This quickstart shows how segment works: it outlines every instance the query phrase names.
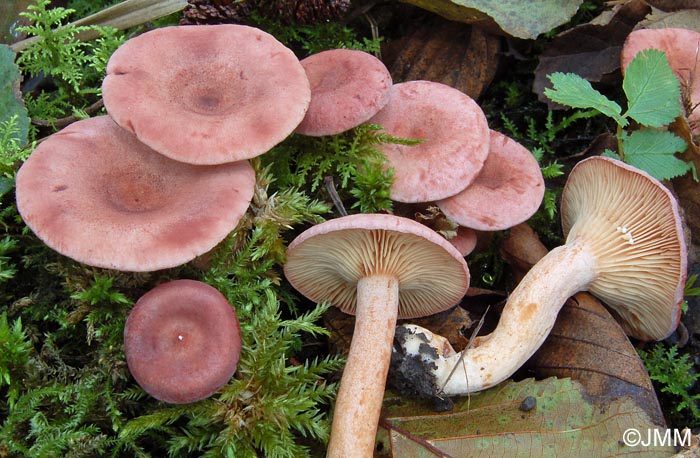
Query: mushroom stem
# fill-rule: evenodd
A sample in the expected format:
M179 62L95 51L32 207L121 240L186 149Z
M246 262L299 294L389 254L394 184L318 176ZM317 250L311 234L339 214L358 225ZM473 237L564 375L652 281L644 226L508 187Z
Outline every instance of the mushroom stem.
M399 294L398 279L391 275L376 274L359 279L357 286L357 300L356 319L353 336L346 364L343 373L335 406L331 434L327 454L327 458L372 458L375 440L392 350L392 345L398 313Z
M573 241L550 252L533 267L510 295L502 313L497 327L491 334L477 339L475 346L447 357L440 356L436 362L438 368L435 372L437 389L448 396L483 390L504 381L526 362L542 344L552 329L559 311L567 299L577 292L587 289L596 276L596 257L586 242L580 237ZM462 366L452 373L456 365Z

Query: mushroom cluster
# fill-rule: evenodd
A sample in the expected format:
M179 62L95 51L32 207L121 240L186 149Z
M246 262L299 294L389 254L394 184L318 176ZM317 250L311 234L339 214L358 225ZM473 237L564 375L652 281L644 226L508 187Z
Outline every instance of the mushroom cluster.
M400 202L435 205L452 221L459 226L453 242L465 256L475 245L476 235L474 231L496 231L509 228L527 220L538 209L544 194L544 180L535 157L524 147L511 138L490 129L483 111L471 97L447 85L429 81L409 81L393 85L388 104L368 121L382 126L390 135L423 140L417 145L384 144L380 146L394 172L395 181L391 188L391 199Z
M107 115L79 121L44 140L19 170L17 178L17 204L24 221L50 248L87 265L130 271L153 271L183 264L212 249L235 228L248 207L254 191L255 173L246 159L262 154L291 134L304 117L310 102L310 85L304 69L292 51L264 31L241 25L219 25L211 26L175 26L152 30L125 42L110 57L102 89Z

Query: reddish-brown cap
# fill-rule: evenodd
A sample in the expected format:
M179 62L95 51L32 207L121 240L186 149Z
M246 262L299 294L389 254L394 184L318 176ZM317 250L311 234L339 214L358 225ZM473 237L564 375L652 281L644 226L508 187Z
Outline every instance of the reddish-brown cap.
M110 58L102 88L105 107L118 124L134 133L141 141L170 158L196 164L217 164L251 158L264 153L287 137L303 119L310 100L309 81L295 54L267 33L249 26L225 24L224 25L174 26L152 30L129 40L117 49Z
M679 28L659 28L657 29L638 29L629 34L621 51L621 66L623 73L629 64L639 52L645 49L656 49L664 52L672 70L682 83L686 85L692 106L697 106L700 102L700 87L697 74L700 69L698 65L698 49L700 49L700 32ZM689 124L695 133L700 133L700 110L694 109L688 116Z
M137 383L150 395L165 402L179 404L194 402L211 396L228 382L236 370L241 350L241 335L238 319L232 306L218 290L204 283L193 280L175 280L158 286L145 294L138 300L127 319L124 332L124 341L126 358L129 369Z
M471 183L480 171L489 152L489 130L484 113L472 98L456 89L440 83L425 81L411 81L392 85L389 102L368 122L383 126L386 132L394 136L424 140L416 145L382 144L378 146L386 156L394 172L394 182L391 188L391 199L402 202L427 202L445 198L457 194Z
M246 161L212 166L198 166L175 161L157 153L138 141L132 134L120 128L107 115L79 121L54 134L40 144L22 166L17 174L16 189L17 207L26 224L51 248L77 261L94 266L127 271L152 271L181 265L210 250L234 230L249 205L255 185L255 173Z
M484 231L493 231L507 229L528 219L537 211L543 199L545 187L539 164L530 151L514 140L498 132L491 130L490 135L490 151L482 169L474 181L465 189L459 193L436 203L446 216L462 226Z
M596 277L589 287L590 291L616 312L625 331L630 335L643 340L661 340L673 332L679 323L687 268L687 252L678 205L672 194L658 181L646 173L620 161L604 157L592 157L578 163L572 170L563 191L561 209L562 227L568 243L581 237L595 254L597 261L595 267Z
M381 214L356 214L334 219L315 225L298 236L289 245L284 270L286 278L298 291L316 302L327 301L345 312L353 314L356 306L357 284L361 278L374 274L396 275L399 283L399 318L411 318L433 314L455 305L465 294L469 285L469 270L464 258L445 238L418 222L403 217Z
M334 135L356 127L371 118L388 102L392 79L388 70L382 62L372 55L362 51L346 49L333 49L314 54L300 61L305 70L311 86L311 102L303 120L296 129L296 133L312 136Z

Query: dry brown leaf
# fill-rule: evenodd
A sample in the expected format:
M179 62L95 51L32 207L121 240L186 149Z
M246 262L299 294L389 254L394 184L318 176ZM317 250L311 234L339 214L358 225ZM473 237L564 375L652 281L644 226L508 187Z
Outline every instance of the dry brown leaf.
M475 99L479 97L494 78L500 56L500 39L479 28L443 19L436 16L426 24L421 23L400 39L387 45L383 51L384 59L395 82L418 80L426 80L438 82L454 87Z
M553 39L540 56L539 63L535 71L533 90L541 101L548 104L552 108L559 107L543 95L544 88L550 85L546 75L556 72L569 72L574 73L590 81L599 82L620 68L620 51L625 39L639 21L643 19L652 10L641 0L633 0L615 8L612 15L608 15L607 22L598 21L593 24L586 24L577 26L562 33Z

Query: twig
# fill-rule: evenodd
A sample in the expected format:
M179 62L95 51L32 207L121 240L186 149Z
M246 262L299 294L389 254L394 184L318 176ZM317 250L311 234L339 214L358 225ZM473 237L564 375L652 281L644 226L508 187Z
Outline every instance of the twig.
M380 418L380 425L390 431L395 431L404 436L410 440L420 445L435 455L441 458L455 458L451 455L450 455L439 449L429 442L421 437L417 436L402 428L392 424L384 418Z
M66 117L60 118L52 121L40 119L32 119L31 122L32 124L44 127L52 127L61 128L66 126L81 119L81 118L71 115ZM88 114L92 114L100 110L104 106L102 98L97 101L83 110Z
M473 331L465 348L461 352L456 364L454 366L440 389L438 390L437 395L438 396L443 393L444 388L451 378L464 358L466 352L472 345L477 335L484 323L487 314L490 308L490 305L488 305L484 313ZM468 378L467 380L467 390L468 388Z
M334 185L334 181L332 176L325 176L324 179L324 185L334 205L342 217L348 215Z

